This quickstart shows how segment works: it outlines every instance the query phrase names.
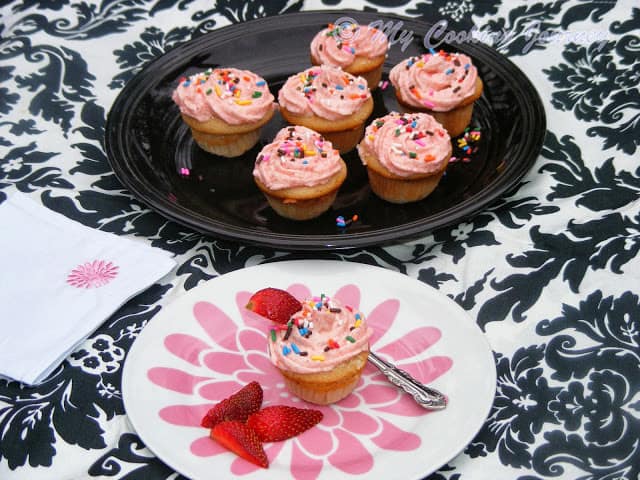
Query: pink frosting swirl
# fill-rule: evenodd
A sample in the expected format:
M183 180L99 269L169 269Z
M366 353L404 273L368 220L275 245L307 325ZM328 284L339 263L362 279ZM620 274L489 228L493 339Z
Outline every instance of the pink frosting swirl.
M334 149L331 143L312 130L301 126L293 126L280 129L273 142L265 146L256 159L253 174L263 185L272 190L299 187L311 187L324 183L341 169L342 161L338 151Z
M172 98L182 113L203 122L214 118L218 118L231 125L236 125L257 122L265 117L274 107L274 97L270 92L266 81L250 71L231 68L219 68L205 71L180 80L179 84L172 94Z
M388 39L382 31L372 27L355 24L335 25L329 23L329 27L316 34L311 43L311 54L322 64L346 68L352 64L357 57L374 58L385 54L389 47Z
M399 93L404 103L419 108L442 112L452 110L465 99L474 95L476 87L477 69L468 56L458 53L451 54L441 50L439 53L427 53L420 56L411 57L394 66L389 75L390 81Z
M364 138L358 148L361 158L368 152L376 156L379 162L393 174L403 177L412 175L437 172L443 169L450 159L449 153L451 148L450 137L444 128L430 115L424 113L406 114L394 112L377 119L367 126Z
M366 323L364 315L348 306L344 306L337 300L325 296L309 299L303 303L303 309L290 318L291 329L276 331L276 341L270 340L269 349L271 361L280 369L301 373L308 373L331 370L337 365L364 351L369 349L369 340L373 332Z
M345 72L341 68L326 66L316 66L289 77L279 92L278 101L281 106L296 115L305 116L315 115L328 120L338 120L350 115L357 111L371 96L366 80L361 77L357 77Z

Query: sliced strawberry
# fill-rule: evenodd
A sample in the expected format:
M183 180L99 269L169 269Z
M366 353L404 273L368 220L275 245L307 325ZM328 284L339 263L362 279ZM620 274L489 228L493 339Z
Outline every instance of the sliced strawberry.
M302 304L287 291L275 288L265 288L253 294L246 306L246 308L277 323L286 324L292 315L302 309Z
M252 429L263 442L270 442L281 441L298 435L314 426L322 420L323 414L319 410L309 409L304 409L290 406L278 405L266 407L258 412L250 415L247 421L247 425Z
M206 428L211 428L222 421L229 420L236 420L241 422L245 422L249 415L258 411L262 405L263 397L263 389L257 381L253 381L229 397L221 401L208 411L201 421L201 425Z
M211 428L210 437L232 452L245 459L263 468L268 468L269 462L260 440L255 432L248 427L244 423L237 421L224 421Z

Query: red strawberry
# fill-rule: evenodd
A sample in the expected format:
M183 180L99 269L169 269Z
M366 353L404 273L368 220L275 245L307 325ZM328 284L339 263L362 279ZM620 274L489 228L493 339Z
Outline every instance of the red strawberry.
M277 323L286 324L292 315L302 309L302 304L294 297L285 290L274 288L265 288L253 294L246 306L246 308Z
M257 381L253 381L229 397L221 401L208 411L201 421L201 425L206 428L210 428L219 423L226 420L236 420L241 422L245 422L249 415L258 411L262 405L263 395L263 389Z
M323 414L319 410L307 409L281 405L266 407L258 412L250 415L247 421L247 426L254 430L259 438L264 442L270 442L281 441L298 435L314 426L322 420Z
M237 421L224 421L211 428L210 437L232 452L245 459L263 468L268 468L269 462L260 440L254 431L247 427L244 423Z

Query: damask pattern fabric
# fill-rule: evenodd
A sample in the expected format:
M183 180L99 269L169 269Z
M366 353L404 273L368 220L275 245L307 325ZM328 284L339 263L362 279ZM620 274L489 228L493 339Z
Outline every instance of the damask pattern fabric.
M640 9L632 2L561 0L551 2L490 0L323 0L235 1L149 0L57 1L26 0L0 3L0 203L16 190L86 226L144 242L173 254L179 266L168 283L156 284L122 306L41 385L30 389L16 382L0 381L0 479L78 478L153 479L182 478L149 452L126 420L121 393L121 375L127 352L143 328L162 307L205 280L256 263L299 258L328 258L372 264L405 273L440 290L461 305L484 331L495 353L498 377L496 398L486 423L464 452L428 478L434 480L521 478L637 479L640 475L640 310L639 288L640 210L640 58L639 53ZM386 247L319 253L273 251L202 236L149 210L122 187L108 164L103 145L106 114L119 91L149 61L177 45L224 26L260 17L307 10L347 8L397 14L445 24L448 30L481 34L527 74L539 91L548 117L545 144L534 166L513 191L467 221L434 231L417 240Z

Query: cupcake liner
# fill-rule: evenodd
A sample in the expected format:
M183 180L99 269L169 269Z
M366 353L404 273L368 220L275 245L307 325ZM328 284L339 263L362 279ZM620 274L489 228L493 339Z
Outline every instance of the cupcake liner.
M425 198L435 190L444 172L443 170L427 177L414 179L394 178L390 178L378 173L373 169L368 167L367 171L371 188L376 195L389 202L398 204L402 204L421 200Z
M217 155L230 158L239 156L251 149L258 141L260 137L261 128L256 129L245 133L229 134L213 134L204 132L191 128L192 136L199 147L208 152Z
M281 216L293 220L301 221L318 217L329 209L332 205L337 195L337 189L329 193L315 198L303 200L289 199L284 199L276 197L264 192L266 198L270 206Z
M362 138L364 134L365 124L363 123L352 129L334 132L321 132L327 140L329 140L336 149L342 154L351 151L358 143Z
M326 391L309 388L295 381L285 377L284 382L286 387L291 393L299 398L308 402L320 405L326 405L338 402L349 395L353 391L357 384L360 377L359 376L342 386Z
M297 373L280 370L286 386L291 393L304 400L313 403L323 405L334 403L348 396L356 387L367 363L368 351L363 351L339 364L333 369L325 372L321 371L307 374Z

